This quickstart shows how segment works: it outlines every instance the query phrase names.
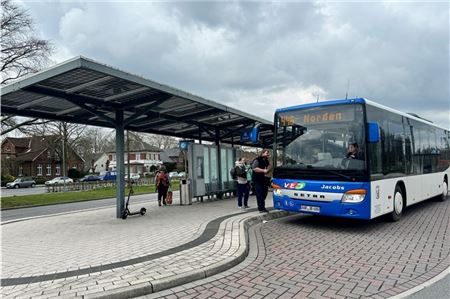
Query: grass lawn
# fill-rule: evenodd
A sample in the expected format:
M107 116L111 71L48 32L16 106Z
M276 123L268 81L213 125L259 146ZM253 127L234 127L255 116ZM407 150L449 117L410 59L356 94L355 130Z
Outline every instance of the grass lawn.
M17 196L1 197L1 209L16 208L54 204L74 202L102 199L114 197L116 196L116 189L113 187L100 188L102 189L81 191L61 192L56 192L48 193ZM133 186L134 195L150 193L155 193L155 185ZM179 182L172 182L172 190L179 190ZM125 196L128 196L128 187L125 190Z

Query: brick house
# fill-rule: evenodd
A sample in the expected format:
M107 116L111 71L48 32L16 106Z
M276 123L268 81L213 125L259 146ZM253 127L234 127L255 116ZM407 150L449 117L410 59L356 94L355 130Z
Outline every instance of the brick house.
M15 138L8 137L4 139L1 146L2 174L9 174L15 176L31 176L36 177L41 176L49 179L63 175L62 158L62 145L58 136L46 136L42 137L35 136L31 137ZM82 172L84 165L84 160L66 144L67 161L66 162L66 172L72 167Z
M144 142L138 142L134 141L130 143L130 148L129 152L125 149L124 157L125 169L125 173L129 172L128 171L128 153L129 155L130 173L137 173L142 175L151 171L150 168L162 164L161 157L161 150L154 146L148 144ZM107 153L108 159L108 170L116 170L117 162L116 151L112 151Z

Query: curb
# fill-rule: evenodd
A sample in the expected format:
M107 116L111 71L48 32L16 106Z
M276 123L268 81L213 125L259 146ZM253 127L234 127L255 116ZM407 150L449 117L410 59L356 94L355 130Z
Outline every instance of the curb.
M184 273L181 273L167 278L150 281L143 283L111 290L88 294L83 296L84 299L104 299L109 298L114 299L136 297L158 292L212 276L227 270L235 266L244 260L247 256L249 252L249 240L248 231L250 227L263 222L291 215L291 213L284 211L271 211L273 212L263 215L253 216L243 220L239 225L239 230L244 233L240 235L240 245L236 254L221 261L211 265Z
M400 299L405 298L422 290L445 278L446 276L450 274L450 266L443 271L442 272L431 279L413 288L401 293L394 296L387 298L390 299Z

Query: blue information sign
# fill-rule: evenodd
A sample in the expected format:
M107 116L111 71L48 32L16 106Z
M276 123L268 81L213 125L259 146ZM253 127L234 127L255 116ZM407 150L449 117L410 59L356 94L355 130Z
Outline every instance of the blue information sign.
M180 140L179 142L179 146L181 151L187 151L188 149L189 144L194 142L194 140Z

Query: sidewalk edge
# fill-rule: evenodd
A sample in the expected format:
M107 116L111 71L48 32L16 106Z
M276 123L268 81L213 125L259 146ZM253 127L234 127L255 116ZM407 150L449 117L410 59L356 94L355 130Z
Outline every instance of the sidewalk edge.
M417 286L406 291L388 298L386 299L400 299L405 298L426 288L446 277L448 275L450 275L450 266L443 271L429 280Z
M291 213L283 211L272 211L271 213L260 215L252 216L244 220L241 224L239 230L244 232L240 237L240 242L243 242L242 246L240 245L237 253L233 256L225 259L217 263L207 266L203 268L161 279L150 281L132 286L129 286L101 292L84 295L82 299L103 299L109 298L113 299L120 298L128 298L146 295L179 286L187 283L206 278L232 268L241 262L247 257L249 250L249 242L248 231L250 227L256 224L290 215Z

